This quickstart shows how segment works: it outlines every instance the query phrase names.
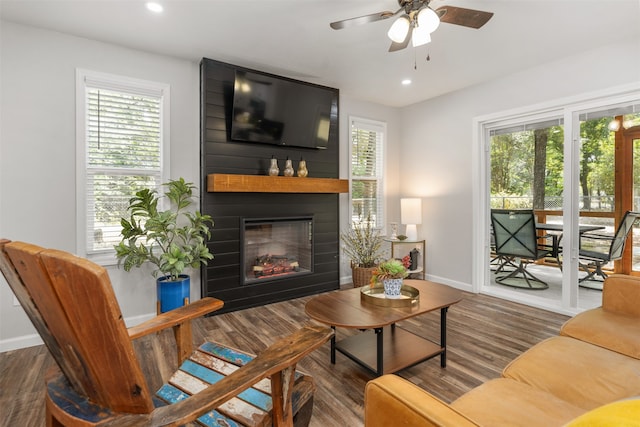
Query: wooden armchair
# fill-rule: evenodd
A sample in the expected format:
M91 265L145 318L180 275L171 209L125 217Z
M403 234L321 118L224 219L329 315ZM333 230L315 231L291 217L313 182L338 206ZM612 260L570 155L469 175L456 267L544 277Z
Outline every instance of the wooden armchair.
M106 270L90 261L59 250L46 249L26 243L0 240L0 270L61 369L50 373L47 378L46 407L47 426L176 426L191 422L208 413L264 378L270 378L272 402L271 417L274 425L292 425L295 411L292 402L298 382L295 367L297 362L329 340L333 332L326 328L307 326L280 340L242 367L223 376L217 383L202 386L202 390L173 404L166 404L150 391L133 348L132 339L172 327L175 333L179 360L184 361L192 351L191 320L222 307L223 302L212 298L205 298L192 304L164 314L127 330Z

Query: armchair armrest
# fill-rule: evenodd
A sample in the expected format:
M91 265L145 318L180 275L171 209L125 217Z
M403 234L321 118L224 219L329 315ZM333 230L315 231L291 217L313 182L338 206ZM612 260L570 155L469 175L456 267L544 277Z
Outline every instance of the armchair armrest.
M634 317L640 317L640 277L618 274L613 274L606 279L603 286L603 291L602 304L603 310Z
M467 427L478 426L476 424L439 399L408 381L395 375L384 375L368 382L365 388L365 427L385 427L391 425L400 425L408 427Z
M191 320L202 316L217 310L223 307L224 302L215 298L205 297L195 302L164 313L162 313L151 319L128 329L130 339L135 339L172 327L174 330L179 363L183 362L193 351Z
M220 300L208 297L205 297L195 302L179 308L160 314L153 318L138 325L128 328L129 335L131 339L136 339L180 324L186 321L194 319L219 309L223 307L224 302Z
M538 237L538 239L545 239L545 243L539 244L538 247L542 249L551 251L551 255L557 258L559 254L560 250L560 245L559 247L560 240L562 236L557 234L545 234ZM551 239L551 244L547 243L546 239Z
M305 326L292 334L277 341L247 364L196 394L174 404L157 408L150 414L133 415L126 417L119 417L116 422L106 423L103 427L152 426L179 426L196 419L201 415L212 410L264 378L271 377L273 405L273 425L292 425L292 409L291 401L293 378L297 362L318 348L330 339L334 333L331 329L318 326Z
M585 232L580 235L580 238L583 239L604 240L610 241L614 239L616 237L612 235L606 235L590 232Z

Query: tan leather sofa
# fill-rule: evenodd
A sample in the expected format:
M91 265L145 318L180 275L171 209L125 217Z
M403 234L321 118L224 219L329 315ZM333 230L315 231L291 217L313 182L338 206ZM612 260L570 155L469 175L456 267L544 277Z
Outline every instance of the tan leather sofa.
M640 426L640 278L622 275L612 275L605 281L602 306L579 314L563 324L559 335L539 343L512 361L504 370L501 378L491 380L468 392L450 404L445 403L417 386L395 375L384 375L367 383L365 390L365 427L408 426L453 426L457 427L478 426L496 427L571 426Z

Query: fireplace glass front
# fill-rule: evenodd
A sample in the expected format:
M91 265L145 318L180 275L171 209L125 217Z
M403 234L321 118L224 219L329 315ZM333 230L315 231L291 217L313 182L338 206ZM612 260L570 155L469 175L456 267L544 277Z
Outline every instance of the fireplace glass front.
M243 284L253 284L282 278L286 276L305 274L313 272L313 217L308 217L261 219L243 219L242 237L244 278Z

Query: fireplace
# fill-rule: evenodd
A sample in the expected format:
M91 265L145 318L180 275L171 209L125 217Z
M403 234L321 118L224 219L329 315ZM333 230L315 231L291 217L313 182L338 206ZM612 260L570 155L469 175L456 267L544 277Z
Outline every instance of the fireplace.
M292 276L304 275L313 273L313 216L303 217L267 218L256 219L252 218L243 218L241 230L241 263L243 267L242 278L244 285L261 283Z
M329 140L326 149L317 149L235 141L230 138L235 78L236 71L256 71L203 58L200 77L201 101L200 109L201 165L200 196L202 213L211 215L215 224L206 243L215 258L201 268L201 297L213 297L224 301L224 307L215 314L219 314L339 289L340 281L339 194L317 184L316 179L338 180L339 176L339 113L337 104L331 112ZM279 243L297 242L297 248L259 248L258 241L245 248L245 220L248 227L247 234L270 229L265 222L272 221L271 230L279 233L284 219L303 219L302 231L296 232L298 236L272 239ZM258 186L231 191L209 190L208 177L215 174L236 177L242 181L248 176L266 180ZM309 177L269 177L267 172L272 158L276 158L281 168L289 157L297 167L298 159L305 159L309 172ZM255 261L264 256L262 268ZM339 96L338 88L334 95Z

